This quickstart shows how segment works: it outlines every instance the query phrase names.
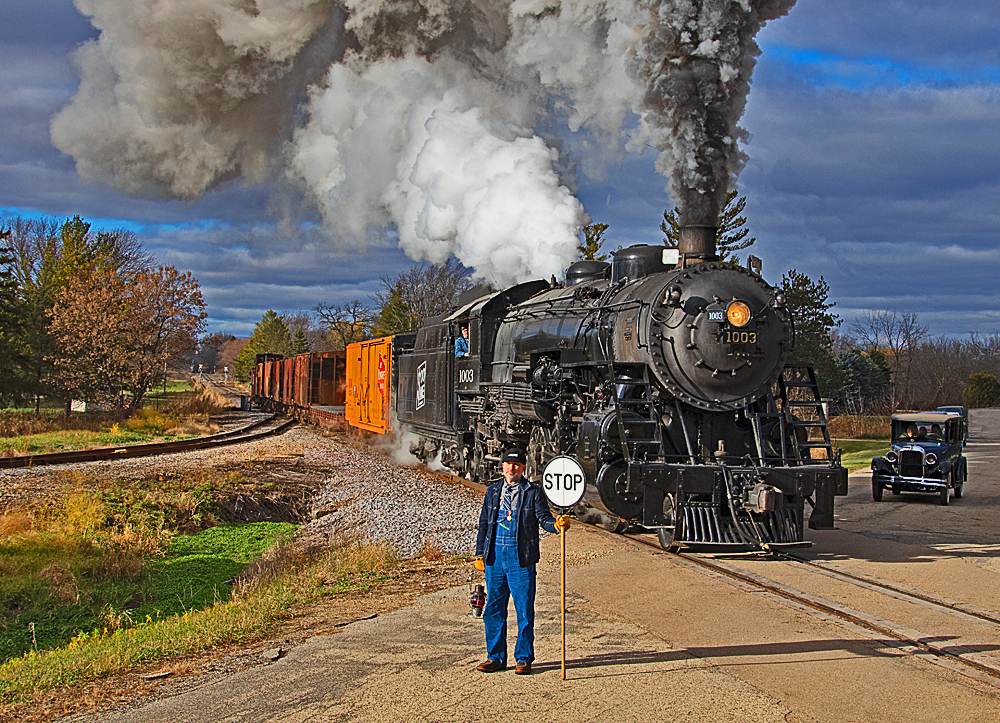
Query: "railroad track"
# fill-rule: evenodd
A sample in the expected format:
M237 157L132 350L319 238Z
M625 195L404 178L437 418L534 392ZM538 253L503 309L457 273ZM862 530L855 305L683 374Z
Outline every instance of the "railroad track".
M223 395L232 397L247 396L249 392L229 384L225 381L219 379L217 374L202 373L200 381L205 384L211 386L217 391Z
M826 619L833 618L873 639L886 640L899 650L1000 686L1000 660L979 653L968 646L943 646L932 641L954 639L952 635L929 635L857 610L814 594L802 591L768 578L700 553L686 551L676 552L663 550L652 533L612 533L602 526L577 520L576 523L614 538L623 538L668 557L676 563L732 581L746 589L764 591L776 599L813 615ZM785 562L850 585L938 611L945 616L987 627L995 632L1000 640L1000 614L902 585L860 574L841 570L786 552L769 552L777 564ZM452 475L457 482L484 493L484 485Z
M0 458L0 469L41 466L161 455L216 447L257 440L281 433L299 422L294 419L289 420L276 415L271 416L238 429L207 436L169 442L104 448L45 454Z
M874 639L885 640L899 650L1000 686L1000 660L981 654L970 646L956 645L945 647L932 641L958 639L956 635L929 635L902 625L862 612L820 596L799 590L763 576L695 552L667 552L647 534L632 534L619 536L668 556L676 562L729 579L748 589L756 589L814 615L825 618L835 618ZM1000 634L1000 614L936 596L923 591L860 574L847 572L786 553L769 553L781 560L859 588L882 593L894 599L908 601L939 612L943 615L984 626ZM611 534L599 526L587 525L604 534ZM1000 645L989 645L997 649Z

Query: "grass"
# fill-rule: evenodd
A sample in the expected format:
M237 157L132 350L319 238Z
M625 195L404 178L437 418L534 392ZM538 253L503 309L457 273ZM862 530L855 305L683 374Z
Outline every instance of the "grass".
M841 448L842 452L842 464L852 472L858 470L870 468L872 457L881 456L890 448L889 438L880 440L833 440L833 446Z
M98 630L78 635L64 647L39 653L33 650L0 666L0 703L6 705L35 700L54 688L80 684L167 656L204 650L216 646L266 634L281 620L287 618L295 605L343 590L371 585L385 577L385 572L397 563L388 546L359 543L350 543L311 559L292 543L276 546L236 584L231 600L218 602L207 608L159 619L149 615L135 625L111 631ZM206 538L187 549L213 549L219 541ZM248 553L252 546L242 548Z
M149 407L139 410L127 419L101 425L96 429L60 429L0 438L0 456L38 454L144 443L154 440L170 440L185 437L182 419L172 414Z
M154 561L151 566L151 580L148 591L150 601L142 605L135 611L133 619L172 615L206 607L229 599L233 581L246 566L257 559L281 537L292 533L296 526L288 523L261 522L252 524L212 527L194 535L176 537L170 542L163 559Z
M294 526L275 522L217 528L220 518L216 500L224 500L236 490L251 494L256 487L239 472L202 471L167 474L151 473L140 479L108 485L92 475L66 472L58 482L79 491L54 504L11 510L0 516L0 661L28 650L52 648L67 643L81 631L120 627L146 616L167 616L228 599L230 587L223 585Z

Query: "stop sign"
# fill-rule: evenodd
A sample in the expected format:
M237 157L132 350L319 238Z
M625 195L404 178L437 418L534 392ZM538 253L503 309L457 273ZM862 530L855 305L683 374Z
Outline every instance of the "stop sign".
M583 468L575 458L567 456L557 456L547 463L543 469L541 484L548 500L555 507L568 508L576 504L583 498L585 486L585 474Z

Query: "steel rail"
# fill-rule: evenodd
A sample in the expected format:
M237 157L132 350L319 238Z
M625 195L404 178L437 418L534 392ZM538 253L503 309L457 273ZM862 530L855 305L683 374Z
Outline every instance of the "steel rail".
M222 446L260 439L280 433L299 422L294 419L285 421L273 428L261 432L247 434L252 430L276 420L276 414L241 428L207 436L170 442L125 446L0 458L0 469L17 468L141 457L175 453Z
M825 574L840 577L852 582L888 590L898 595L908 597L955 612L982 620L1000 626L1000 618L996 617L964 607L958 604L937 599L920 592L898 587L886 582L854 573L851 573L833 568L787 553L772 550L771 554L820 570Z
M702 558L677 552L664 551L659 545L635 536L626 534L622 536L636 543L655 549L662 554L669 555L700 566L743 583L827 615L835 617L870 631L890 638L908 647L914 648L950 661L959 663L996 678L1000 679L1000 668L990 666L911 637L880 624L865 619L831 604L825 603L814 597L798 594L775 584L769 584L750 574L744 574ZM589 525L608 534L613 534L595 526ZM943 602L941 607L948 607ZM966 615L968 611L960 610ZM926 600L932 602L932 598Z

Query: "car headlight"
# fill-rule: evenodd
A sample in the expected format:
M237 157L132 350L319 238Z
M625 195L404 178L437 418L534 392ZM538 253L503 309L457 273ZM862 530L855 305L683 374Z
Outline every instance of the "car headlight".
M938 460L937 456L933 453L930 453L925 456L925 464L928 466L932 466L936 464Z
M751 312L747 304L741 301L734 300L728 305L726 314L729 323L736 327L744 327L751 319Z
M885 459L889 462L894 464L897 460L897 454L895 451L891 451L886 454Z

